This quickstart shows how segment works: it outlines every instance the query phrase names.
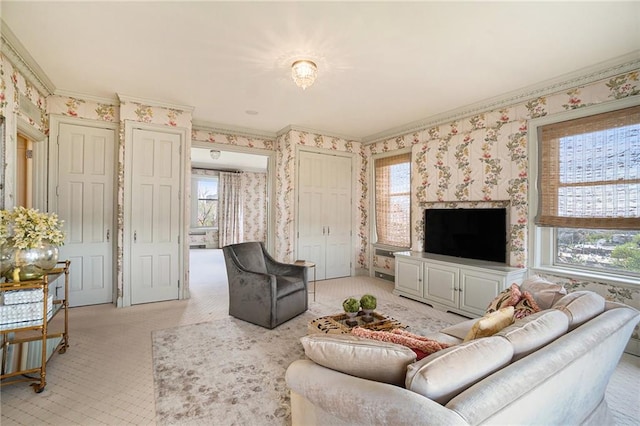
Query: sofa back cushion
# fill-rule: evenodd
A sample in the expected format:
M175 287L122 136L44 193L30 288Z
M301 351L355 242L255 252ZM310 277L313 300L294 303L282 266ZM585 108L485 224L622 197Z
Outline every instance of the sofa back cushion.
M565 313L569 319L569 330L572 330L603 312L605 307L605 299L598 294L591 291L577 291L564 296L552 307Z
M354 376L380 382L403 386L407 370L407 366L416 361L416 353L409 348L401 345L373 340L350 335L324 334L314 334L300 338L305 351L306 356L319 365Z
M551 282L539 276L533 276L524 280L520 286L522 292L526 291L530 293L541 310L549 309L559 300L568 293L562 285Z
M467 342L442 350L408 366L405 384L406 388L444 405L455 396L490 374L506 365L511 361L513 354L513 346L503 337L493 336Z
M513 345L514 353L512 361L514 362L526 356L556 339L567 332L569 324L568 317L559 310L551 309L536 313L516 321L515 323L496 334L498 336L503 336Z

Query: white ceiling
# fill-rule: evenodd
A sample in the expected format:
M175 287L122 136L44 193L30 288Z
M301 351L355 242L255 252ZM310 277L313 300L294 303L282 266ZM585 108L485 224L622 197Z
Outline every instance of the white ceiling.
M113 98L119 94L196 107L192 117L200 122L274 133L290 125L366 141L397 127L534 85L625 55L634 54L640 47L640 2L391 2L109 2L19 1L3 0L0 5L2 19L53 83L57 93ZM304 92L290 79L290 64L298 58L310 58L318 64L318 80Z

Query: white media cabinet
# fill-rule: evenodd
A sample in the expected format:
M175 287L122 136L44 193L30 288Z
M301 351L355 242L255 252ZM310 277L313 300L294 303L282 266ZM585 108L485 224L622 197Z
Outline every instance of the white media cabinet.
M449 311L469 317L483 316L488 305L499 293L514 283L520 285L525 277L526 269L510 267L500 263L487 261L467 259L421 252L407 251L403 252L395 252L395 285L394 294L407 297L430 305L439 310Z

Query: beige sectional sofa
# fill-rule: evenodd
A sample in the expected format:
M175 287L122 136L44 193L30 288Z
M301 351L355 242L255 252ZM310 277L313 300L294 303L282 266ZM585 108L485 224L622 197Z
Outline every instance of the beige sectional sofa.
M311 335L301 339L309 359L294 361L287 370L286 381L291 391L292 419L294 425L382 424L395 425L421 425L534 424L555 425L586 424L601 425L614 424L604 396L610 378L640 317L639 311L624 305L606 301L594 292L580 291L567 295L545 296L543 292L534 296L541 303L553 304L539 312L516 321L493 336L464 341L475 319L442 330L428 337L453 345L417 361L411 349L392 343L377 342L352 336Z

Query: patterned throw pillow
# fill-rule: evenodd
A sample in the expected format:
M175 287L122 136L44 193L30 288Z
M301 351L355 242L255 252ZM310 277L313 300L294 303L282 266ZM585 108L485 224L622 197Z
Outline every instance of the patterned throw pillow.
M365 329L361 327L356 327L351 330L351 334L356 336L390 343L399 344L408 347L416 353L418 361L426 356L451 346L445 343L441 343L434 340L399 329L395 329L390 331L380 331Z
M521 298L515 306L514 315L514 319L520 319L537 312L540 312L541 310L531 293L524 291Z
M486 313L489 313L497 311L502 308L516 305L520 301L522 294L518 285L514 283L508 288L500 293L489 305L486 310Z

